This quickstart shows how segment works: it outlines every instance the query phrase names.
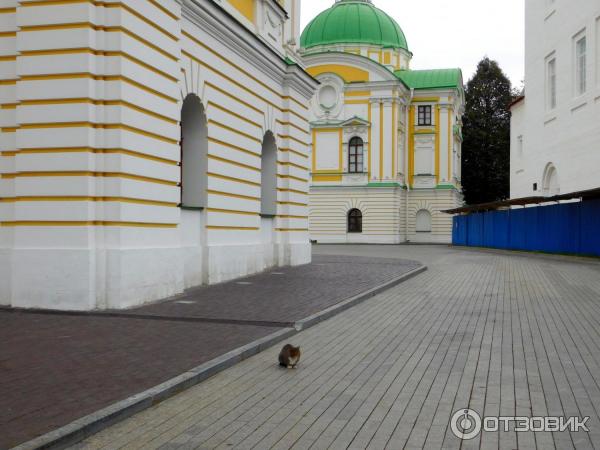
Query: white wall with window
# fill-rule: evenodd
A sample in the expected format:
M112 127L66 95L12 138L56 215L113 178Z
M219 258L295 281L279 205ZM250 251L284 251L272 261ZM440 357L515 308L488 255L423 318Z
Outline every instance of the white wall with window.
M566 193L600 187L600 0L527 0L525 23L525 98L512 106L511 130L511 197L515 198L559 192ZM552 161L552 170L548 172L548 163Z

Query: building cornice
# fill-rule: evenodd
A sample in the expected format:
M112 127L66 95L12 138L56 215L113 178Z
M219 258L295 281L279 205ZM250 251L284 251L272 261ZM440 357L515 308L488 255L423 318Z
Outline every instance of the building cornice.
M287 62L284 55L276 50L257 35L249 30L226 11L214 0L175 0L182 6L182 17L186 19L206 32L216 39L247 64L259 72L266 75L278 84L283 84L294 88L307 98L311 97L318 82L298 65Z

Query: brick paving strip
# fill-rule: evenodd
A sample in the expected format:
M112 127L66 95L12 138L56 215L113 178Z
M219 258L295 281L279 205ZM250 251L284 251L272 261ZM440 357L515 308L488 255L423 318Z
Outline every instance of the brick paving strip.
M291 268L280 268L243 279L208 287L197 288L166 301L130 310L87 313L58 313L45 311L0 310L0 450L26 442L17 448L64 447L157 403L285 339L300 330L316 324L424 270L424 266L414 261L384 258L317 255L310 265Z
M428 265L428 271L293 337L293 342L303 348L303 358L297 370L279 369L275 363L279 346L268 349L171 398L77 444L72 450L232 449L408 449L556 450L600 449L600 265L560 260L429 246L350 246L333 249L341 253L418 259ZM590 432L518 433L513 428L508 432L484 433L470 441L459 441L449 427L453 412L469 407L482 415L588 417ZM316 251L333 251L330 247L316 247Z

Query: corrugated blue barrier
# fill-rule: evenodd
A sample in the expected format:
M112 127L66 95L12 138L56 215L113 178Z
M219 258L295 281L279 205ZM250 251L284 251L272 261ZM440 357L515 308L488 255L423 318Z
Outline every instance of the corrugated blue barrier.
M600 200L587 201L544 206L478 213L454 217L453 228L453 245L484 247L515 250L536 251L600 256Z

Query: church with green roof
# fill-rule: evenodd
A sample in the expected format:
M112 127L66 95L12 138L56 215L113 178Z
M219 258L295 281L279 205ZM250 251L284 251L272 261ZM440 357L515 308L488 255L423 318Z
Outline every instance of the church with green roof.
M303 31L300 42L302 61L308 72L319 81L320 85L310 104L310 120L312 139L310 194L310 234L312 240L322 243L372 243L393 244L405 242L446 243L451 241L452 218L440 211L462 205L461 168L462 116L464 109L464 94L461 70L456 68L413 70L411 66L412 53L401 27L392 17L374 5L371 0L337 0L332 6L315 17Z

